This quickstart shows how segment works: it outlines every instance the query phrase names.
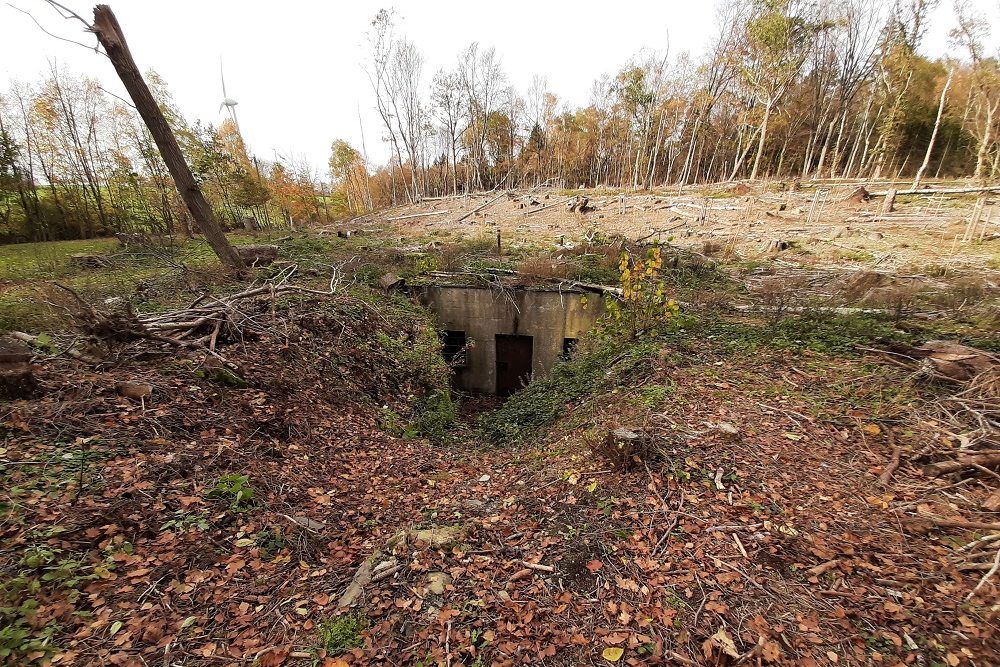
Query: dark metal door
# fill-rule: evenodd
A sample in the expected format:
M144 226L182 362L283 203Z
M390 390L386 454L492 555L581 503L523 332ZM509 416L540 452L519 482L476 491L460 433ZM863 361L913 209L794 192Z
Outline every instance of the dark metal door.
M520 389L530 380L532 371L533 341L532 336L517 335L495 334L496 354L496 394L501 395L509 395Z

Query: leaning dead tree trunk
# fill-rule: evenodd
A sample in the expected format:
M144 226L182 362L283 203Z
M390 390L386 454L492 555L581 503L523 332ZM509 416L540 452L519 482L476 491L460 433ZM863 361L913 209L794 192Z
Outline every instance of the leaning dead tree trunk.
M953 78L954 68L949 73L941 94L940 101L934 126L922 164L918 170L912 185L911 189L916 190L919 186L922 178L928 166L938 133L946 100L946 97Z
M131 54L117 19L108 5L97 5L94 10L94 24L92 28L107 54L152 136L181 196L199 228L222 263L237 269L244 268L245 264L228 241L209 204L200 190L184 158L173 132L159 108Z

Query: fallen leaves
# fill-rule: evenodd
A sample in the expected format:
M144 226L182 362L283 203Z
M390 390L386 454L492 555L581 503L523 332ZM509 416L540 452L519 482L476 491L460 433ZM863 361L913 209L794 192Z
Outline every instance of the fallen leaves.
M739 658L740 654L731 635L723 628L717 631L707 640L703 644L703 653L706 659L712 659L717 650L723 654L735 658Z
M624 656L624 649L617 647L607 647L602 652L602 657L609 662L617 662Z
M764 643L761 654L763 660L770 663L777 662L781 657L781 650L779 645L777 642L769 640Z
M599 487L571 437L567 455L547 455L544 469L523 468L523 460L506 451L452 453L424 442L383 437L365 406L327 408L314 397L318 384L288 398L268 392L214 394L206 387L157 414L157 427L170 431L169 446L132 431L152 428L137 412L121 433L144 444L123 451L100 470L106 488L75 506L38 496L27 501L32 526L69 516L94 548L86 557L92 578L77 604L58 617L75 624L74 611L91 613L85 626L66 626L81 646L117 647L150 663L164 658L164 646L176 637L191 665L222 663L238 656L259 656L259 665L290 664L303 647L313 646L352 572L403 527L463 521L470 529L455 548L422 549L400 544L393 555L404 567L391 577L368 584L356 612L366 625L363 644L339 657L317 657L324 667L359 667L392 657L402 663L447 662L446 644L454 664L533 664L550 657L570 665L601 659L613 665L672 660L680 663L722 661L868 664L875 659L866 639L890 657L906 652L901 620L914 638L944 636L936 658L956 666L965 657L960 642L982 650L995 640L992 628L969 610L955 618L954 605L968 589L960 573L925 580L915 574L946 563L951 549L934 541L903 544L887 509L898 501L892 496L859 496L854 489L866 467L856 445L839 433L858 428L817 419L793 426L780 415L762 415L737 393L733 401L719 402L682 369L675 378L680 405L700 405L698 418L741 424L739 440L711 434L712 446L676 444L675 466L601 477ZM260 485L263 505L246 514L232 514L200 494L236 462ZM179 531L159 529L178 509L204 517L207 527ZM446 572L455 580L438 597L424 592L428 572ZM719 469L739 471L723 493L713 488ZM515 470L518 474L494 473L484 489L481 470ZM905 502L914 500L900 483L893 490ZM871 637L858 637L857 627L871 628ZM726 379L738 393L739 377ZM48 600L42 615L58 608Z

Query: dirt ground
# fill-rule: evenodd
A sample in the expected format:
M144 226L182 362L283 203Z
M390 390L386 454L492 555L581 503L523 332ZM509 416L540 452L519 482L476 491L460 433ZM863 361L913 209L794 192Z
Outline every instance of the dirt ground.
M776 243L785 242L794 251L778 259L812 268L876 268L881 271L915 270L923 273L935 267L956 271L987 267L994 272L1000 270L1000 209L993 213L998 197L987 197L985 211L971 239L963 241L978 196L974 195L900 195L892 212L883 211L884 198L848 201L860 184L840 182L814 185L798 191L758 191L739 184L728 188L634 194L589 191L567 192L546 188L500 196L493 194L432 201L387 211L358 226L387 225L407 237L423 237L465 231L500 232L503 240L543 242L554 246L577 242L587 235L621 236L631 240L659 240L700 251L709 243L713 254L729 254L748 259L773 257ZM567 205L578 193L588 197L591 210L585 213L570 212ZM956 185L942 182L934 187Z

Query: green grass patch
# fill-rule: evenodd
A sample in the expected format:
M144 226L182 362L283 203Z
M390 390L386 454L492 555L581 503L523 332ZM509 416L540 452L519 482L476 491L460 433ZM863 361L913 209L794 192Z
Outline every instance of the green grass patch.
M358 613L349 613L343 615L325 619L318 624L317 629L318 648L325 651L329 655L335 656L355 648L362 648L366 645L362 634L365 628L364 618Z
M50 307L47 302L60 302L68 297L48 283L52 280L71 288L89 302L97 304L109 297L125 297L134 301L144 313L177 306L190 300L192 294L205 292L220 293L237 287L227 275L208 244L200 239L177 238L168 243L146 247L123 248L116 238L0 245L0 330L26 330L30 332L62 328L68 323L62 309ZM281 258L297 262L304 268L314 262L316 270L326 272L337 257L354 251L360 242L353 239L324 239L312 237L283 239L279 244ZM283 229L257 235L228 234L229 241L237 246L271 242L271 236ZM73 255L98 255L107 266L87 267L73 260Z
M904 340L907 336L885 320L865 314L851 315L817 312L782 319L770 324L751 322L737 322L723 319L703 320L695 321L683 335L692 342L703 339L722 346L727 352L734 353L751 354L762 348L771 348L797 352L808 351L837 355L856 355L856 345L869 345L878 340L887 339Z
M64 241L0 245L0 280L13 280L17 281L53 279L79 273L82 269L74 265L71 258L73 254L104 255L114 252L120 245L116 238L105 238L79 241Z

